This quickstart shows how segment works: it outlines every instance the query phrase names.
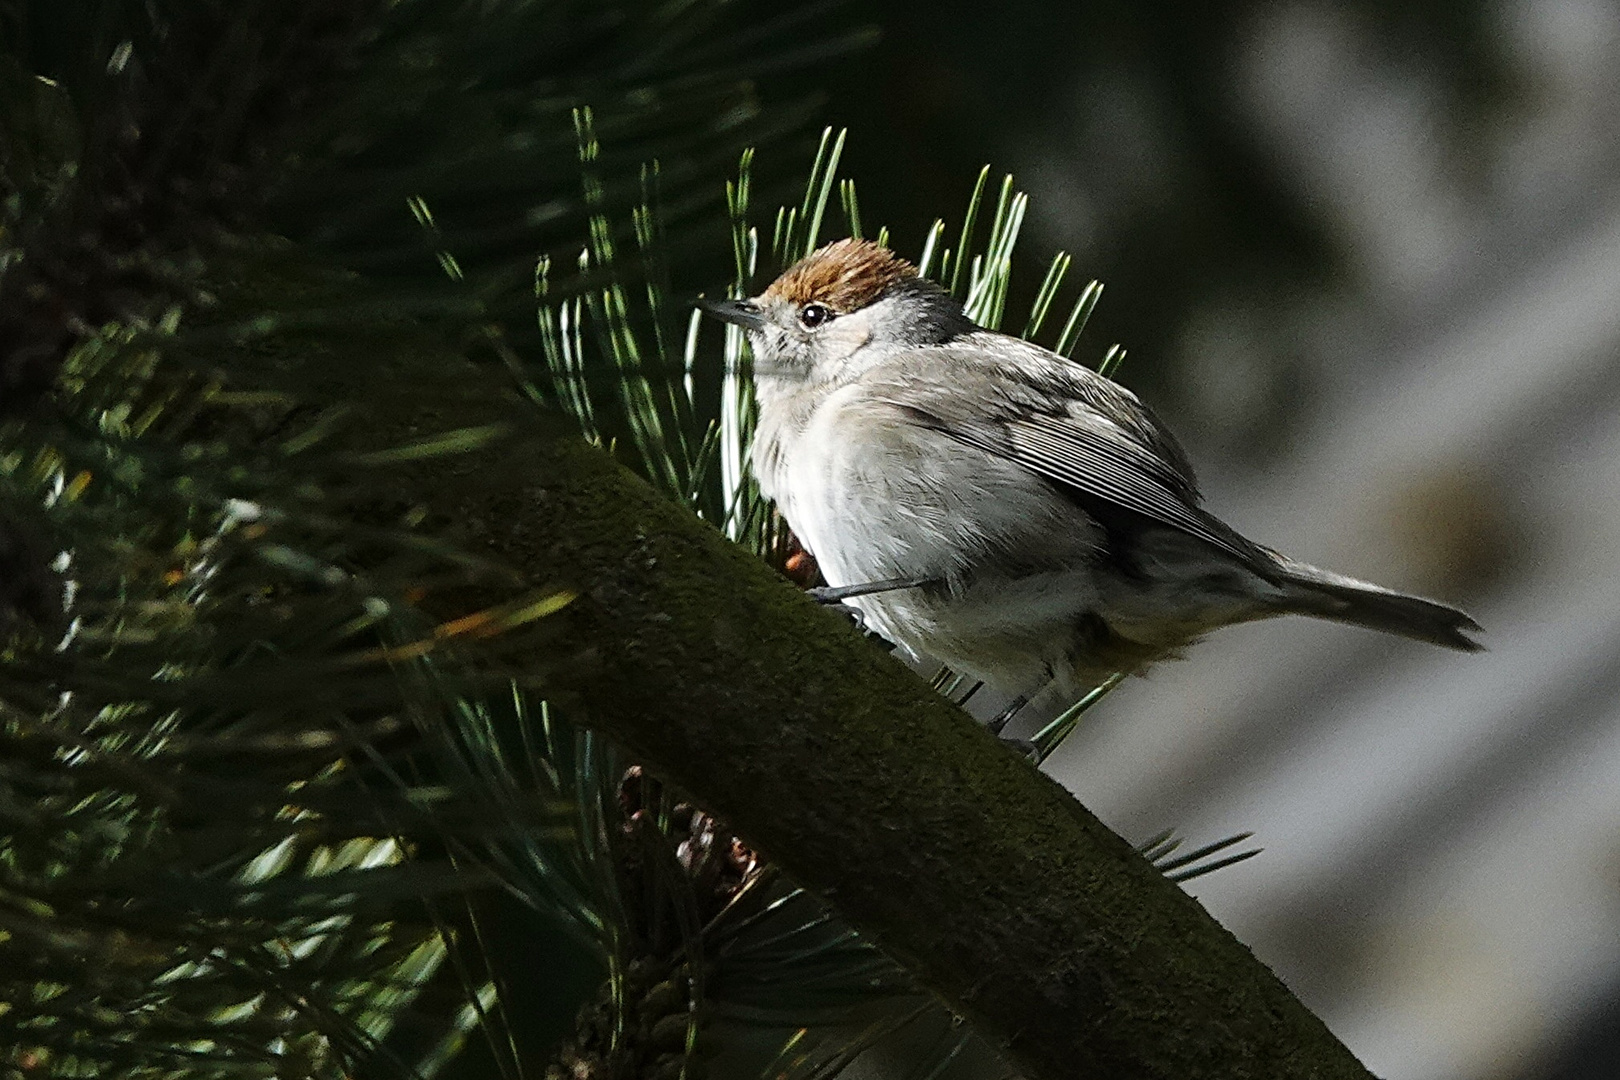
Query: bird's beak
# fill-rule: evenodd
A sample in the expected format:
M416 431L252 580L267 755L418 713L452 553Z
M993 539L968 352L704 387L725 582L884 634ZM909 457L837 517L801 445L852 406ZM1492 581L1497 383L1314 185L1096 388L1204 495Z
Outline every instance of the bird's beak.
M706 313L723 321L740 326L747 330L758 331L764 328L764 318L757 304L751 300L711 300L700 297L696 302L697 306Z

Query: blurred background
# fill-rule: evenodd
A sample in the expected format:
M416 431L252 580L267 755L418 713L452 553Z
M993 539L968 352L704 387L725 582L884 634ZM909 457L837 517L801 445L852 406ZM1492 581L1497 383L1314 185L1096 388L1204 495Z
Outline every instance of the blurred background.
M870 4L883 41L812 77L831 89L828 122L851 127L845 173L859 178L866 220L889 223L898 249L915 254L934 215L962 206L981 163L1012 172L1032 198L1023 289L1032 293L1045 252L1061 247L1108 287L1080 353L1093 361L1115 340L1131 348L1121 376L1164 415L1200 464L1210 507L1256 539L1313 563L1463 604L1487 627L1488 654L1467 657L1301 619L1232 629L1113 695L1047 766L1085 803L1132 840L1172 826L1195 843L1253 829L1263 855L1190 886L1209 908L1285 978L1375 1072L1393 1080L1535 1080L1620 1076L1620 133L1620 5L1594 0L1525 0L1187 5L1010 1L999 4Z

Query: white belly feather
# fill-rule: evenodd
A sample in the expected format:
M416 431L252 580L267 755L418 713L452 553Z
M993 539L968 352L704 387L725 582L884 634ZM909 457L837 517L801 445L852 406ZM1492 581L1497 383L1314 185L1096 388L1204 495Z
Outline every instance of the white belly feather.
M947 588L901 590L855 599L871 627L913 654L928 655L1008 692L1031 690L1062 669L1073 650L1076 624L1098 601L1091 566L1101 537L1050 485L1018 465L968 447L942 433L914 423L888 404L862 399L857 386L847 386L797 410L778 403L770 415L777 423L761 425L755 444L758 479L832 586L903 577L940 578ZM991 573L981 556L992 553L997 570Z

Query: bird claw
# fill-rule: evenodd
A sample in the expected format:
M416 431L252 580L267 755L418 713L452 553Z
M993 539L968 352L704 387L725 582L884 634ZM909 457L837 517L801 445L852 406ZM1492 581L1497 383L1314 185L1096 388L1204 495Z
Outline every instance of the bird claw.
M1039 747L1032 740L1012 737L998 736L999 741L1006 747L1022 756L1031 763L1038 765L1041 760Z
M860 631L868 634L873 633L867 624L864 612L859 608L840 600L823 600L817 598L818 602L823 604L830 611L849 620Z
M839 601L825 603L826 609L846 619L869 641L879 646L885 651L892 652L896 648L895 644L870 626L863 611L855 606Z
M1007 725L1030 701L1030 694L1021 694L1010 701L997 715L987 722L986 726L992 734L999 735Z

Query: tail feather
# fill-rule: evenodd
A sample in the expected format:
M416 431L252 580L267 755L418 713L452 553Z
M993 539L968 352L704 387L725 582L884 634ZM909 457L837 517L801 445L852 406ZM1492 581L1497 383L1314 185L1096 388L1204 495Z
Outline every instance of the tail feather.
M1282 564L1282 583L1287 591L1281 610L1347 623L1468 652L1481 652L1485 647L1468 635L1484 629L1464 612L1435 601L1401 593L1299 563L1287 561Z

